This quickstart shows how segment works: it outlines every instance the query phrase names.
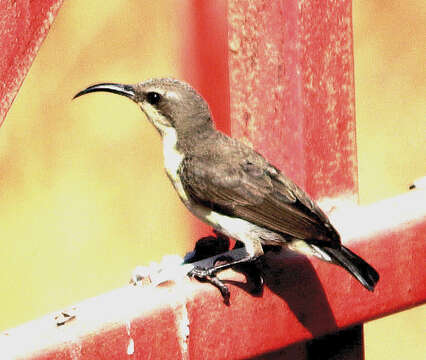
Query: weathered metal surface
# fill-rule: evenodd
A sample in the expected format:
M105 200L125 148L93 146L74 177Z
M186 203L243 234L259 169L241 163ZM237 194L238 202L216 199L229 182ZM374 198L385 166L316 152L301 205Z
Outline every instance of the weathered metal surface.
M356 200L357 188L357 171L354 102L354 88L352 42L351 1L299 1L231 0L229 4L229 51L231 118L231 131L233 135L252 145L314 197L347 197Z
M189 358L200 359L242 359L270 352L304 340L310 339L424 303L426 299L426 284L424 280L424 263L426 223L426 192L417 190L412 192L367 206L337 209L331 216L338 229L348 229L343 236L345 244L376 267L381 276L375 292L370 293L343 269L312 259L286 254L268 255L266 262L265 288L262 297L251 295L248 291L251 287L240 274L229 271L220 275L228 280L231 293L230 306L226 306L218 290L210 285L187 279L168 287L149 289L134 287L119 289L75 305L75 319L58 327L53 314L0 334L0 353L4 359L23 357L30 359L60 359L127 358L128 345L133 342L133 359Z
M187 19L183 37L183 54L182 69L185 79L199 91L207 101L215 120L216 126L222 131L229 134L230 130L229 113L229 85L227 55L227 0L206 1L190 0L187 5Z

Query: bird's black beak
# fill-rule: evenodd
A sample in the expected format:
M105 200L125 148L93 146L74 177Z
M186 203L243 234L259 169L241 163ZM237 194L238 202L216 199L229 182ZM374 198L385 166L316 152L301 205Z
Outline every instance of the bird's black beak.
M74 99L85 94L93 92L108 92L125 96L133 100L135 99L135 91L134 86L130 85L111 83L101 83L99 84L93 85L77 93L73 98Z

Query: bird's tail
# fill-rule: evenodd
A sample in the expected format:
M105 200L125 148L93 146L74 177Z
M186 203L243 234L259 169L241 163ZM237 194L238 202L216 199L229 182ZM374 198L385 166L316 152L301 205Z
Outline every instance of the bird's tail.
M329 255L332 259L336 263L346 269L350 273L366 288L370 291L373 291L375 286L379 279L379 275L377 271L370 265L360 257L347 248L342 245L338 248L334 248L324 247L320 248Z

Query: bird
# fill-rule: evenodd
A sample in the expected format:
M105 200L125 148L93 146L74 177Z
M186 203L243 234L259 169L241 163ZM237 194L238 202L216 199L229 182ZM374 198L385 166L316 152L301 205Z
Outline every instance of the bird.
M189 211L220 233L243 243L246 253L239 258L207 268L195 267L188 275L201 279L214 278L218 272L238 264L255 263L264 253L263 248L269 246L285 247L343 267L367 289L372 292L380 278L378 272L367 262L343 245L339 234L323 211L305 192L281 171L269 162L258 152L234 138L216 130L208 104L194 88L182 81L169 78L153 78L136 84L100 83L90 86L76 94L73 99L94 92L108 92L127 97L137 104L162 137L165 171L180 198ZM222 284L222 294L229 294L228 288Z

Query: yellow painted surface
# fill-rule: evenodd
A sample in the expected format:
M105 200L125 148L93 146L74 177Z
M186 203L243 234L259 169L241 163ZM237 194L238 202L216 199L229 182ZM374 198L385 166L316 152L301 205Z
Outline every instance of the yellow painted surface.
M136 265L160 259L163 254L182 253L188 250L189 224L185 217L187 213L180 203L162 169L162 154L159 136L133 103L125 98L108 94L92 94L71 102L73 94L91 84L104 81L133 82L155 76L180 76L178 65L180 30L185 19L179 15L183 5L181 1L74 1L65 2L23 85L0 131L0 273L0 329L8 328L81 300L123 285ZM413 179L426 175L425 120L425 96L426 92L424 31L426 2L420 0L376 2L354 2L357 120L361 203L366 203L404 192ZM366 324L366 359L422 359L425 352L426 306Z
M8 328L84 299L126 284L134 267L160 259L165 254L184 253L190 249L187 241L190 224L184 219L186 213L163 171L161 142L158 133L146 120L138 107L126 98L110 94L93 94L71 101L74 94L92 83L111 81L129 83L156 76L179 76L177 67L179 23L171 5L174 1L93 1L75 0L65 2L28 75L0 131L0 294L0 329Z
M361 203L368 203L404 192L415 178L426 176L426 48L425 44L426 2L421 0L400 1L396 0L382 1L353 1L356 105L358 152Z
M353 1L357 131L360 196L361 203L369 203L404 192L415 179L426 176L426 53L425 39L426 2L421 0L396 1L375 1ZM426 305L365 324L365 354L366 360L384 359L389 360L426 359Z

